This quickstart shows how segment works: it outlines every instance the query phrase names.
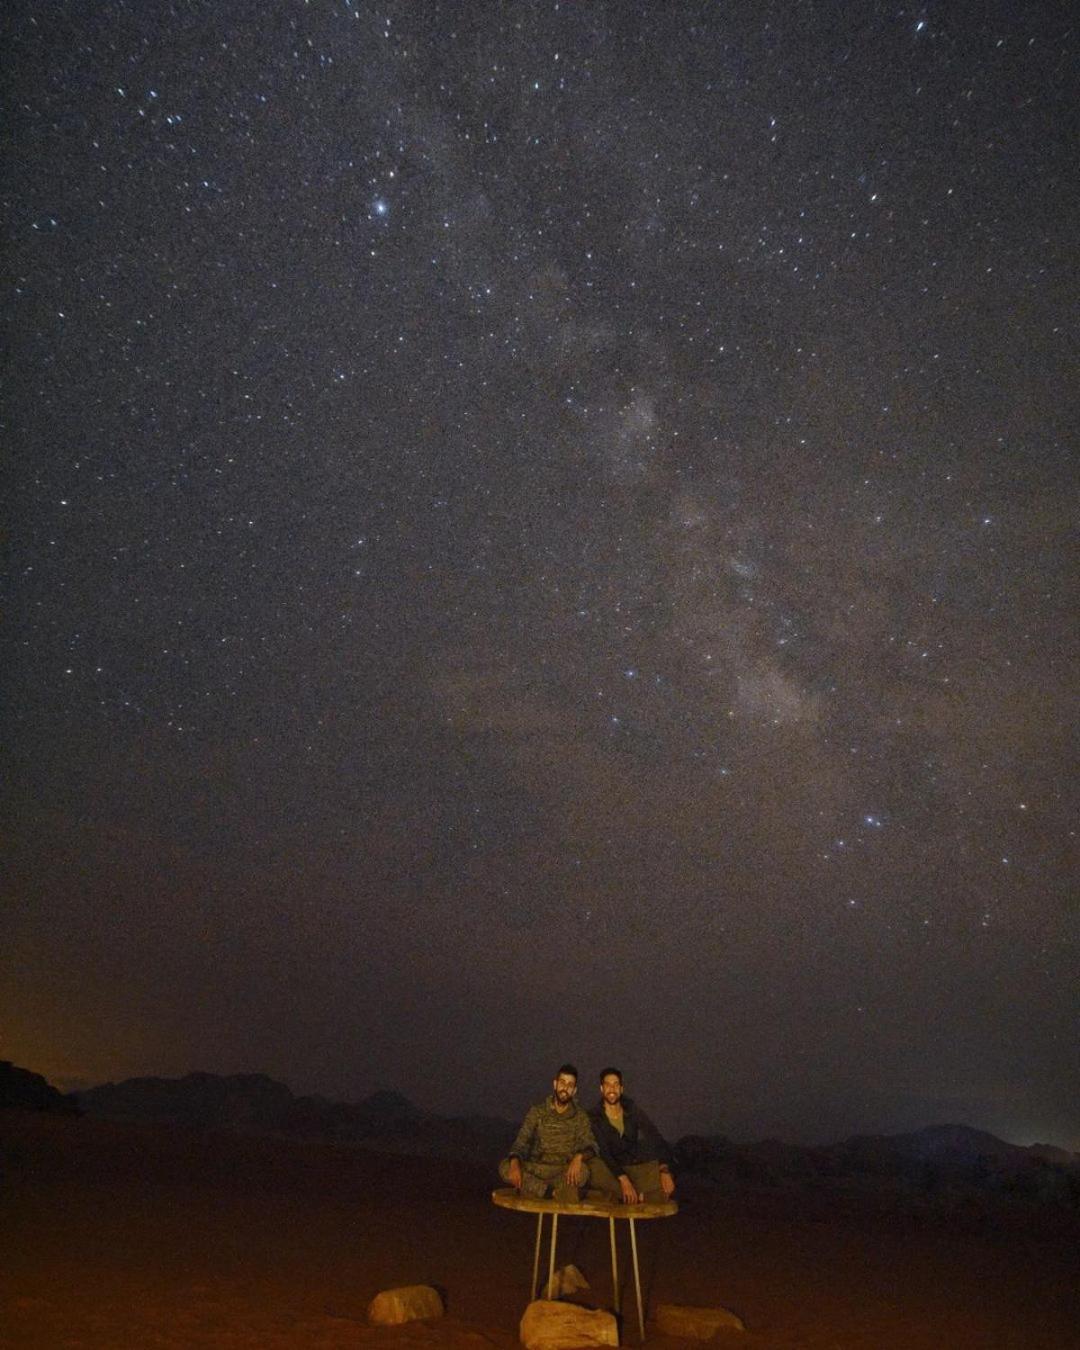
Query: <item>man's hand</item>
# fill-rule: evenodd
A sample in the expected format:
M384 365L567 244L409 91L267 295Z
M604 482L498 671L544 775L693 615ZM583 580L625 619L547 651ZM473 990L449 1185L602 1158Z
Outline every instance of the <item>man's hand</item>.
M523 1184L523 1178L521 1165L519 1159L515 1157L510 1159L508 1170L508 1175L511 1186L516 1190L520 1191Z
M585 1184L587 1174L581 1154L576 1154L571 1159L566 1169L565 1180L570 1185L579 1187Z
M669 1199L676 1189L675 1180L671 1172L667 1170L661 1170L660 1175L660 1183L665 1199Z
M622 1194L622 1199L623 1203L633 1204L642 1202L644 1197L637 1190L627 1175L623 1174L618 1178Z

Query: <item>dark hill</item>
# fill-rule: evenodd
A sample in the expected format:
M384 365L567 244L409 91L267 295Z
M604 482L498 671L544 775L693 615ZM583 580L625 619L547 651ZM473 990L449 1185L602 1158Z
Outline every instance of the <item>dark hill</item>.
M109 1083L73 1094L80 1107L89 1115L107 1119L157 1123L181 1124L198 1128L217 1128L276 1132L285 1126L296 1098L287 1087L264 1075L250 1074L223 1077L206 1073L191 1073L180 1079L152 1077L128 1079L118 1083Z
M9 1061L0 1061L0 1108L10 1108L72 1113L77 1113L78 1109L75 1103L49 1084L44 1077L15 1065Z
M288 1087L262 1074L221 1076L194 1072L178 1079L138 1078L105 1084L73 1095L83 1111L93 1117L116 1121L169 1124L339 1142L358 1142L384 1151L492 1162L507 1148L515 1130L511 1123L488 1117L446 1118L426 1113L397 1092L379 1091L356 1103L334 1102L320 1096L295 1096Z
M1049 1202L1080 1210L1080 1155L1040 1144L1027 1147L1014 1145L984 1131L961 1125L930 1126L907 1134L858 1136L827 1146L803 1148L769 1140L740 1146L722 1137L686 1136L676 1147L682 1169L722 1184L755 1182L769 1185L799 1183L826 1185L875 1184L891 1186L915 1196L940 1199L967 1193L992 1193L1018 1201Z

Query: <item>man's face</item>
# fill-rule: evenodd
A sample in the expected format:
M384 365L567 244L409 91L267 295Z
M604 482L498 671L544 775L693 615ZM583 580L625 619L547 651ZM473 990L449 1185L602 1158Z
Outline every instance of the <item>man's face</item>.
M574 1076L567 1074L561 1074L553 1081L554 1095L556 1102L559 1106L565 1106L570 1102L576 1093L577 1087L577 1081Z
M606 1105L613 1106L618 1104L622 1095L622 1084L618 1076L613 1074L607 1074L601 1081L601 1095Z

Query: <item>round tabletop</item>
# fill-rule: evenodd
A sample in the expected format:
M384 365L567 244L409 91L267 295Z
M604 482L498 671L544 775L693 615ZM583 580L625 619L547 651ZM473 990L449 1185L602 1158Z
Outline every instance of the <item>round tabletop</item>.
M579 1202L565 1202L522 1195L514 1189L510 1187L493 1190L492 1197L493 1204L506 1209L538 1214L547 1213L570 1216L598 1217L616 1220L646 1220L670 1217L678 1213L678 1204L674 1201L630 1203L586 1199Z

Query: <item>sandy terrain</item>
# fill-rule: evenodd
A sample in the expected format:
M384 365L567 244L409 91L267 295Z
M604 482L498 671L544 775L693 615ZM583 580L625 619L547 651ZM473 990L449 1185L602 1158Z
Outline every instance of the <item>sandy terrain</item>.
M6 1110L0 1113L0 1345L17 1347L170 1347L452 1347L515 1346L531 1268L532 1218L494 1209L488 1198L494 1176L467 1164L434 1164L348 1148L94 1122ZM756 1350L1065 1350L1080 1346L1080 1220L1048 1213L969 1210L918 1213L878 1196L834 1198L788 1190L724 1191L685 1185L677 1218L641 1227L642 1268L650 1302L721 1303L743 1316L749 1331L727 1334L721 1343ZM382 1330L365 1325L366 1304L382 1287L429 1282L444 1290L449 1315L438 1322ZM596 1303L611 1302L606 1224L565 1221L559 1261L574 1260L593 1282ZM636 1342L629 1289L624 1342ZM649 1328L648 1341L659 1350L678 1344Z

